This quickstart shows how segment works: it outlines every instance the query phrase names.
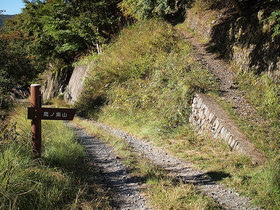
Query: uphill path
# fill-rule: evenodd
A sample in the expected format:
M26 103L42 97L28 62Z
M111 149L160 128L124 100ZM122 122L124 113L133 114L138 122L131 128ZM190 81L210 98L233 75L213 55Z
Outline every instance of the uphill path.
M182 34L185 41L190 43L193 47L193 51L192 56L199 62L204 66L211 72L213 73L219 83L219 90L221 99L227 101L232 106L234 111L237 115L250 121L251 123L256 125L265 124L265 122L257 113L256 109L252 107L244 97L244 93L239 89L237 84L235 81L235 73L232 66L228 63L221 59L218 55L214 54L208 50L209 43L204 44L200 42L196 36L186 30L178 29L178 31Z

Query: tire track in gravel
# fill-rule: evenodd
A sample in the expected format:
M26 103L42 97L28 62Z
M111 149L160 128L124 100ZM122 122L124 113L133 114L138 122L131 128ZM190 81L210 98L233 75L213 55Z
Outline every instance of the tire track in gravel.
M115 155L112 147L105 143L101 140L87 133L84 129L80 128L72 122L68 122L68 126L74 129L77 135L78 140L85 148L87 154L90 161L92 161L99 172L95 174L98 182L107 188L111 197L111 201L114 209L152 209L146 204L146 200L141 193L141 183L134 178L130 176L128 168L122 163L119 157Z
M182 180L186 183L191 183L195 185L201 192L212 198L224 209L262 209L258 207L253 205L250 199L245 197L241 196L233 190L227 188L222 184L217 183L203 172L195 169L191 163L185 161L168 154L168 152L161 148L152 145L147 141L136 138L123 131L116 129L110 127L101 123L95 122L91 122L96 126L106 131L112 135L118 137L120 137L124 140L136 151L141 153L154 164L159 166L171 173Z

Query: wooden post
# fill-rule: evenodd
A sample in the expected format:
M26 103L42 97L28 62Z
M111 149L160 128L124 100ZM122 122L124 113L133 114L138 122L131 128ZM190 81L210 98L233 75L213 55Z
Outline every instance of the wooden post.
M42 108L42 94L40 91L40 85L38 84L32 84L31 87L31 107L28 107L28 119L31 119L31 125L32 147L32 157L35 158L41 157L41 148L42 142L41 144L42 139L41 134L41 120L73 120L74 116L76 112L76 109L60 108Z
M41 118L35 116L35 119L32 119L31 123L31 127L32 145L32 157L35 158L41 157ZM40 85L38 84L32 84L31 87L31 106L35 108L41 108L41 98Z

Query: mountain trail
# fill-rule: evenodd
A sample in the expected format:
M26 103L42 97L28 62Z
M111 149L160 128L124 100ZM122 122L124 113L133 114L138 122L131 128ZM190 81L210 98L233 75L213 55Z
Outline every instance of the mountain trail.
M109 194L111 198L111 204L114 209L120 209L124 210L135 209L152 209L147 205L145 197L141 193L142 184L136 179L131 176L127 167L123 164L118 156L114 153L113 148L98 138L91 135L77 125L72 122L69 122L68 125L75 130L78 140L84 146L90 162L91 160L98 172L94 174L95 178L96 178L98 183L102 184Z
M208 50L208 44L204 44L199 41L195 36L188 32L184 30L180 30L180 32L183 36L185 40L191 44L194 50L193 55L196 60L205 66L208 70L214 74L218 81L220 86L220 98L230 103L234 110L236 114L245 118L255 124L261 124L265 123L263 119L258 115L256 110L250 105L244 97L244 93L239 89L235 80L235 74L232 67L227 63L223 60L219 58L219 56L212 53Z

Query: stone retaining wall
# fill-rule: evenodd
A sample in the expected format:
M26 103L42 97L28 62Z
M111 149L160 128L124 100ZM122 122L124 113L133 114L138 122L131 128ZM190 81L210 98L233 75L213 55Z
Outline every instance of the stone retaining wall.
M64 99L64 100L72 104L76 102L81 94L81 93L83 89L86 76L90 68L90 65L86 65L84 66L76 66L71 77L68 85L65 92Z
M237 151L242 154L249 156L254 164L260 164L264 163L267 159L264 154L259 151L250 141L231 118L215 100L211 96L203 94L197 94L193 100L192 109L192 113L189 120L195 127L202 131L210 132L213 136L215 138L223 139L232 149Z

